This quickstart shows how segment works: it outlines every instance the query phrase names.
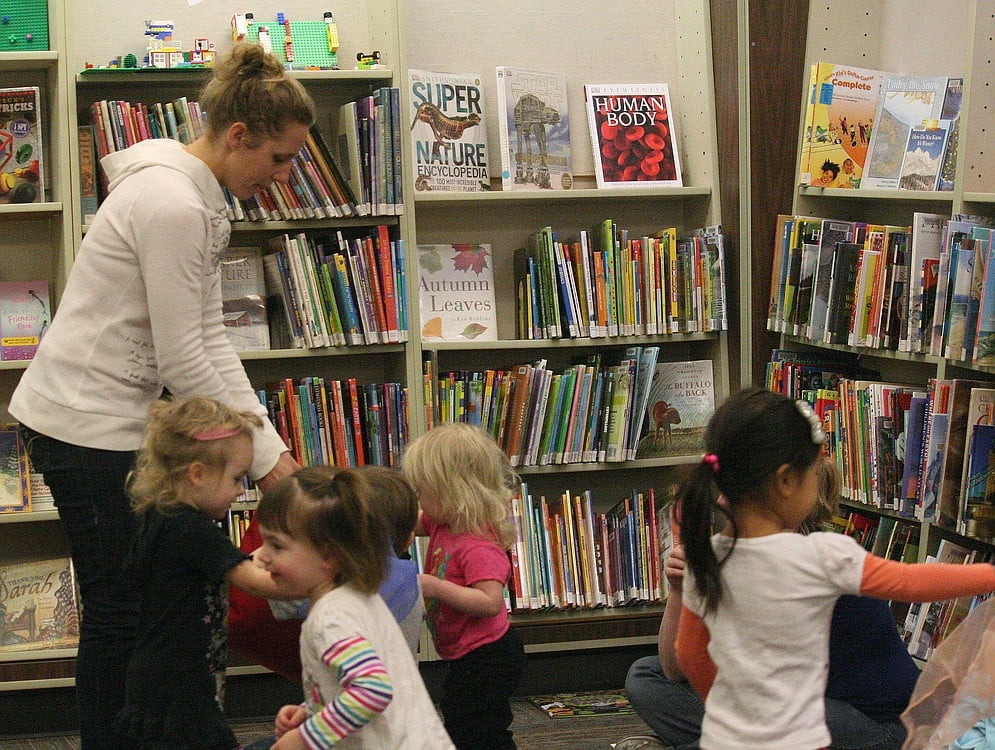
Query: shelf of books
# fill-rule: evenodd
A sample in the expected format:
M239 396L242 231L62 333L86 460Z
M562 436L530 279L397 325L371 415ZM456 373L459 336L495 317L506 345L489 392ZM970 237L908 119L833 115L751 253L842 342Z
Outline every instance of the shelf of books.
M417 115L410 134L415 229L418 314L424 411L412 417L427 425L459 420L482 426L503 446L521 480L515 499L516 542L509 604L532 650L606 647L627 642L654 643L664 594L659 558L669 532L669 504L680 469L698 458L706 418L729 390L725 240L719 230L715 123L710 61L707 2L676 2L657 9L673 32L674 47L648 70L627 71L622 83L608 62L577 59L571 28L554 40L543 65L521 44L506 45L520 19L502 19L509 33L485 34L479 59L496 60L497 66L468 68L429 49L410 54L407 101ZM592 23L613 21L607 8L586 2L578 10ZM432 106L441 107L448 133L428 122ZM421 19L410 19L409 34L417 35ZM455 92L444 101L434 92Z
M783 337L768 366L767 386L812 402L831 437L827 449L843 475L844 507L836 529L856 536L874 553L909 561L989 561L995 552L994 466L989 457L995 383L995 265L991 264L995 219L986 171L992 159L982 135L993 94L989 90L993 19L981 2L929 3L941 34L902 23L903 44L894 46L878 36L855 40L847 25L900 16L912 6L892 1L871 9L864 2L810 8L808 58L812 71L803 96L797 191L791 213L779 215L775 232L767 325ZM923 660L977 601L970 599L912 607L895 605L896 619L911 652ZM975 39L953 53L935 39L970 35ZM838 48L825 41L841 34Z

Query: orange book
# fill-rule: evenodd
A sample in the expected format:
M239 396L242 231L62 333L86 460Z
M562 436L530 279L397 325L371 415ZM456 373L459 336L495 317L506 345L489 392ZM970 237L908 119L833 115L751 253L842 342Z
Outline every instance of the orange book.
M357 382L355 378L348 378L347 383L349 391L351 406L352 427L355 444L356 466L361 466L365 465L365 454L363 444L363 435L362 431L363 417L360 407Z

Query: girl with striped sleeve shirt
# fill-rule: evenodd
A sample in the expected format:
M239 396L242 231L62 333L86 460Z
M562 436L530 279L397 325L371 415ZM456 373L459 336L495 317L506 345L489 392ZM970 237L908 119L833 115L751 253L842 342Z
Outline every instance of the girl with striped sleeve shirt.
M379 750L454 750L431 701L400 627L377 592L388 563L388 534L380 515L370 510L371 487L361 472L321 467L304 468L276 484L259 503L258 518L263 544L254 555L284 590L313 603L301 631L301 659L305 704L283 706L275 720L276 749L369 748Z

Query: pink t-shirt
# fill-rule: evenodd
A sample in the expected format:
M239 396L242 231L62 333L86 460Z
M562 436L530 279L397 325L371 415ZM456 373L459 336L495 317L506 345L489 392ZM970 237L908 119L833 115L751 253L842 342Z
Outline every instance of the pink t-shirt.
M427 554L426 573L462 586L470 586L478 581L495 580L507 585L512 570L507 552L492 540L466 534L454 534L448 526L423 515L422 524L430 538ZM475 649L498 640L507 632L509 625L507 610L503 609L495 616L483 618L469 615L430 598L426 603L426 618L438 653L445 660L459 659Z

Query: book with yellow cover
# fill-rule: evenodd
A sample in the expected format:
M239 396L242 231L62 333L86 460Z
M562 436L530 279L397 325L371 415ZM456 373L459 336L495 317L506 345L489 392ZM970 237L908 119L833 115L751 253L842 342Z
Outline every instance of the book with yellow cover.
M855 189L859 187L864 171L881 85L888 73L881 71L834 63L821 62L816 64L808 93L809 106L802 146L803 161L800 165L800 184L814 187Z

